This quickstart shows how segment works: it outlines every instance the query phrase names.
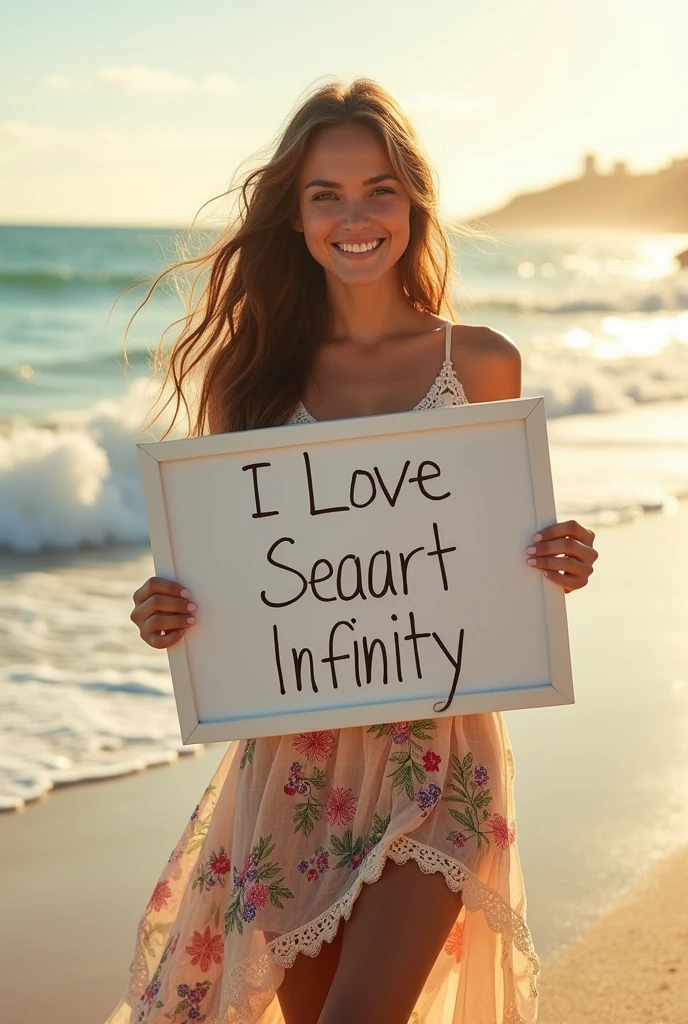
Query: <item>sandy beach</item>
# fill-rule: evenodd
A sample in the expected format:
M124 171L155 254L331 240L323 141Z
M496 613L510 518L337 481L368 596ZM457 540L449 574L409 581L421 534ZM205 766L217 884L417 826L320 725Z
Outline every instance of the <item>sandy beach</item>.
M688 654L685 625L688 615L684 552L688 549L688 502L681 502L674 516L649 515L630 525L598 528L596 544L601 554L589 588L567 598L577 705L508 713L507 724L515 751L519 845L528 895L528 918L543 965L541 1024L688 1024ZM3 987L2 1018L8 1024L101 1024L120 996L133 948L135 925L172 847L227 745L220 744L166 767L111 781L64 788L22 812L0 815L0 908L2 973L14 983Z
M538 1024L686 1024L688 1020L688 846L662 863L612 912L590 928L581 938L545 965L540 986L541 1002Z

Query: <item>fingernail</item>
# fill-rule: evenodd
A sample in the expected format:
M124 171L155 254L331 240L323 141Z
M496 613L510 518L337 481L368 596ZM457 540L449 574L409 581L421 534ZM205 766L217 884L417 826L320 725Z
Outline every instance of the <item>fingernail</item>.
M191 612L195 611L197 607L195 603L190 603L187 605L187 609L190 613Z
M532 537L532 541L538 542L542 540L542 536L539 532Z
M187 598L190 597L190 593L187 589L183 589L180 596L183 598Z
M535 546L529 546L526 550L528 554L533 554L537 551L536 550ZM189 610L191 610L191 606L189 606Z
M187 619L187 623L190 624L190 625L195 623L196 621L195 617L188 617Z
M535 565L536 563L536 559L534 558L529 558L527 561L529 565Z

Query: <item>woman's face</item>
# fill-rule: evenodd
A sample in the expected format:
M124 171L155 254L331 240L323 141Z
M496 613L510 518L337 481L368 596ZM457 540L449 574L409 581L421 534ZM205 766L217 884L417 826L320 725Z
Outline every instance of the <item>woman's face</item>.
M372 283L390 271L407 248L410 231L410 199L403 185L396 177L382 142L374 131L364 126L353 124L321 130L310 145L299 175L299 213L293 225L296 229L303 232L308 250L329 276L333 275L343 283L353 285Z

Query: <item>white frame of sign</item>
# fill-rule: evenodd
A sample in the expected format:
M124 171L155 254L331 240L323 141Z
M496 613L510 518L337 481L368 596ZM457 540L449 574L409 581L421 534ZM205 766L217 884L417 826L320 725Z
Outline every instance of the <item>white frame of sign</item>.
M519 625L509 634L512 615L506 616L505 644L524 649L535 636L524 663L537 666L527 676L520 675L518 656L514 664L514 678L472 689L469 677L453 695L446 715L475 713L575 703L564 590L526 563L525 548L539 529L556 521L543 396L487 403L475 403L421 412L352 418L138 444L156 576L182 581L199 605L199 623L167 652L184 744L286 734L439 717L438 694L234 715L214 710L212 695L204 694L205 680L212 672L207 667L196 675L193 652L210 654L212 667L220 659L227 666L227 649L213 662L209 648L222 631L218 626L199 635L203 620L204 578L218 567L216 548L202 556L203 530L192 511L179 513L188 495L190 478L174 467L187 465L189 459L214 471L207 476L206 491L194 489L194 508L212 507L220 459L231 472L232 461L271 464L284 452L327 452L328 459L336 459L342 442L362 442L377 462L384 462L385 446L406 437L459 445L449 451L466 460L461 480L476 448L475 469L492 487L502 486L477 462L481 451L504 459L500 470L505 480L514 469L505 493L493 491L492 508L501 506L501 518L486 536L493 539L480 556L485 568L482 585L496 596L496 579L502 571L518 582L510 606ZM234 479L254 484L253 503L258 469ZM517 519L516 533L505 540L506 548L499 549L502 534L509 533L509 525ZM174 550L183 547L186 552L186 565L178 564ZM472 571L476 594L482 577L476 563ZM463 629L455 660L460 674ZM488 439L493 448L470 442ZM262 647L271 645L267 631ZM311 520L311 533L321 521Z

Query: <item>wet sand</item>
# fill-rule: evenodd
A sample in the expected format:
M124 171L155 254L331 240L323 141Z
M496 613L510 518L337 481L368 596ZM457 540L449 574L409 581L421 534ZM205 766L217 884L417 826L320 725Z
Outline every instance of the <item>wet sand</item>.
M541 998L538 1024L686 1024L688 1020L688 850L688 846L662 862L615 910L590 928L584 936L554 958L543 970L540 986Z

